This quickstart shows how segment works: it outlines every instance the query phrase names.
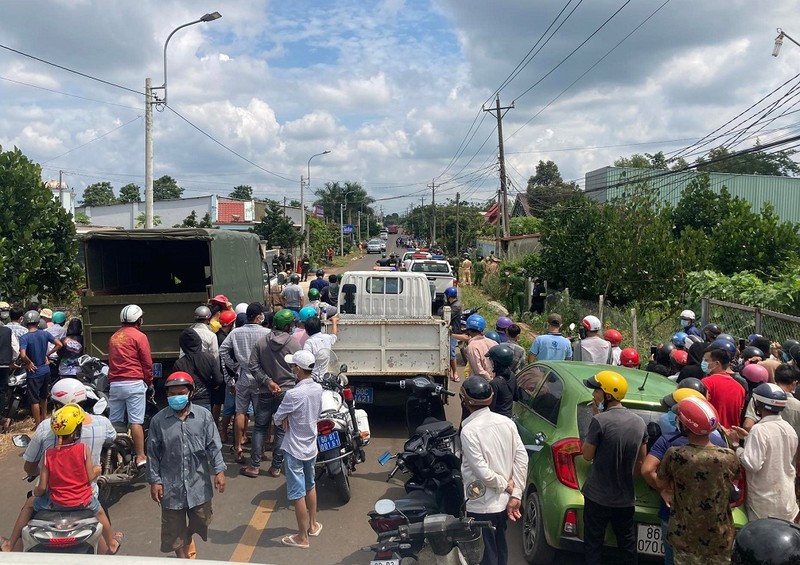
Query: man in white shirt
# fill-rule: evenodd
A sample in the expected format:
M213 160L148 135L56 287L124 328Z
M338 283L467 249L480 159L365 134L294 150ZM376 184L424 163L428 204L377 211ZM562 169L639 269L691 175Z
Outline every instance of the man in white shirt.
M582 319L582 325L586 332L586 337L581 340L581 361L606 364L610 364L612 360L611 344L597 335L601 328L601 323L599 319L591 314Z
M799 437L790 424L782 419L780 415L787 403L787 395L778 385L770 383L762 383L753 390L753 398L755 402L755 412L760 419L749 432L738 426L732 426L726 433L746 473L747 487L746 509L750 521L769 517L792 521L796 520L799 510L795 495L796 457ZM747 437L745 448L740 447L738 442Z
M528 456L514 422L505 416L491 412L489 408L493 398L492 388L482 376L471 376L465 380L460 391L462 407L470 415L462 421L461 437L463 454L461 470L467 498L466 506L468 515L482 521L491 521L495 527L494 531L484 530L484 553L481 564L504 565L508 564L508 551L506 541L506 528L508 519L515 521L521 517L520 508L523 487L527 476ZM479 496L479 485L483 486L485 493Z
M209 353L218 360L219 358L219 344L215 334L211 329L209 324L212 318L212 313L209 307L203 305L196 308L194 313L195 317L195 323L190 328L194 330L200 338L202 345L202 351ZM184 355L182 350L180 356Z
M306 320L304 324L305 330L309 336L304 345L303 349L312 353L315 358L315 364L313 370L313 377L317 378L323 376L329 371L330 351L337 340L338 328L338 319L335 317L331 319L332 325L331 333L322 333L320 317L313 317Z

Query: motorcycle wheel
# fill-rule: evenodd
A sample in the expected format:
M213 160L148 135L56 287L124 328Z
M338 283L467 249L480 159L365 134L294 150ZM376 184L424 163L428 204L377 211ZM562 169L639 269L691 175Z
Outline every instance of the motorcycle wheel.
M349 502L352 496L349 479L349 469L345 460L341 460L341 472L336 475L335 480L341 501L345 503Z

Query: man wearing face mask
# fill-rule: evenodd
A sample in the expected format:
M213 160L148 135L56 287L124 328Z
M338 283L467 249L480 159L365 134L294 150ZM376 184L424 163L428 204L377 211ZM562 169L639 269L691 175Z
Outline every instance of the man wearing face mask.
M644 420L620 404L627 392L627 381L616 371L605 370L583 381L585 385L592 390L594 416L591 421L582 449L582 458L593 463L581 491L584 496L584 544L586 564L602 564L602 549L607 526L610 522L619 548L623 555L620 563L633 564L637 562L636 536L634 521L635 502L634 477L638 475L646 455L647 436Z
M681 312L680 317L680 322L682 330L689 336L696 336L702 339L704 336L702 332L695 326L695 321L696 317L693 311L688 309Z
M196 551L193 537L196 533L206 542L212 515L211 501L214 486L220 494L225 491L225 466L221 452L222 446L218 431L210 411L193 405L191 399L194 389L194 381L188 373L179 371L171 374L164 383L169 405L152 418L147 443L148 463L147 476L152 499L161 506L161 552L166 553L174 551L178 558L195 559Z
M718 412L720 425L726 429L740 424L740 418L744 405L746 390L733 377L728 371L730 363L730 354L725 349L717 348L711 348L704 353L701 368L704 374L709 375L701 380L708 390L707 399Z

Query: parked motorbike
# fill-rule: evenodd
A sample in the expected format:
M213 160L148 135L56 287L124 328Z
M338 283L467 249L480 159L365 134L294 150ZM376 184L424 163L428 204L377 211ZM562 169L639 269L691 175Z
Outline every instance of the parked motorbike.
M364 447L370 442L370 431L367 413L363 410L356 409L352 389L347 386L347 366L342 364L337 375L329 373L318 379L323 388L321 413L317 425L318 431L317 479L324 474L335 481L341 502L346 503L351 499L351 491L349 477L355 470L357 464L365 461Z
M404 379L398 382L387 382L387 386L392 387L396 386L403 390L411 391L406 403L406 422L408 435L413 436L416 432L418 427L428 420L445 421L444 400L447 396L455 396L455 392L447 391L445 387L434 382L429 376L419 376L414 378Z
M27 406L27 374L24 366L15 364L11 364L11 369L7 378L7 397L6 406L1 407L3 410L0 416L11 418L12 422L18 415L20 410L23 406Z

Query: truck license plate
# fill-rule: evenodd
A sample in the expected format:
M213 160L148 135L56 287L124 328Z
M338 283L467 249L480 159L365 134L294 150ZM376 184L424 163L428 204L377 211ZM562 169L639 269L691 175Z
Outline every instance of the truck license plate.
M373 395L373 388L368 386L363 386L361 387L355 387L355 391L354 398L356 403L365 404L372 404L374 396Z
M662 530L660 525L644 524L637 524L637 551L642 554L658 556L664 556L664 547L665 541L662 535Z
M341 446L340 440L337 432L333 432L328 434L318 436L318 443L319 451L322 452L337 448Z
M156 379L161 379L163 376L163 372L162 363L153 363L153 378Z
M370 561L370 565L399 565L401 560L397 559L383 559L381 560L372 560Z

